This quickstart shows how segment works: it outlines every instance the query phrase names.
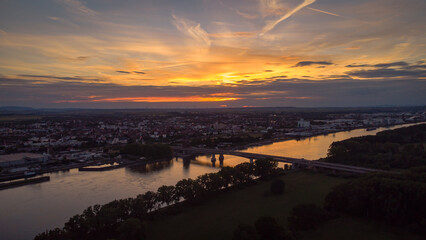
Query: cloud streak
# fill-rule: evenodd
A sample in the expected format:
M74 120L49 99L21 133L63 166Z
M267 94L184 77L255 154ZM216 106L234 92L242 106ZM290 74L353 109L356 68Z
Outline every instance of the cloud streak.
M339 17L344 17L342 16L341 15L329 12L314 8L308 7L307 8L307 9L311 9L310 10L326 14Z
M260 33L258 34L261 36L275 28L276 25L290 17L297 12L303 8L315 2L317 0L304 0L303 2L293 9L288 12L283 16L277 20L271 22L264 26Z
M196 23L192 21L179 17L172 13L173 23L179 31L192 38L198 42L200 43L204 43L205 45L210 46L211 45L211 41L209 37L207 32L202 28L201 27L200 23Z
M56 0L63 4L67 6L67 8L69 11L79 15L81 15L93 17L99 14L95 11L89 8L82 2L78 0Z

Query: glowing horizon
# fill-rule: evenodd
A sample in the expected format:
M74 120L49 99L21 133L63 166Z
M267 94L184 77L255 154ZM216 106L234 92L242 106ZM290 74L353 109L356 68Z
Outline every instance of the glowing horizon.
M102 106L111 102L128 103L183 103L203 103L198 106L217 107L224 104L214 102L230 101L232 106L291 106L368 105L375 101L379 104L426 104L421 92L425 90L426 66L424 25L426 4L415 0L401 2L396 0L387 1L281 0L239 0L225 1L215 0L197 3L186 1L145 2L130 0L120 3L95 0L44 0L36 1L21 0L1 2L0 41L0 99L3 105L44 106L84 106L88 102ZM346 90L345 94L314 91L317 86L341 91ZM79 95L92 96L111 96L97 99L80 99ZM218 92L230 92L234 94L223 97L211 97ZM380 81L386 91L381 94L374 94L379 88ZM392 98L396 94L401 96L397 101ZM362 99L360 104L353 99Z

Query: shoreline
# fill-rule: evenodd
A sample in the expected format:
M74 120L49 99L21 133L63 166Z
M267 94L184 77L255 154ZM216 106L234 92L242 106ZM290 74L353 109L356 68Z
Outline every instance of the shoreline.
M311 136L299 137L287 137L285 136L272 139L264 140L257 142L249 143L242 146L235 147L227 149L228 150L232 150L236 151L247 150L251 148L256 147L270 145L274 143L283 142L291 140L301 140L308 139L312 137L323 136L328 136L326 135L342 132L349 132L355 130L363 129L367 129L371 127L362 127L360 128L349 128L351 129L332 131L324 133L312 134ZM426 120L421 122L407 123L391 125L377 126L376 129L379 128L391 128L396 126L400 126L405 127L402 125L413 126L411 125L426 124ZM385 131L387 130L382 130Z

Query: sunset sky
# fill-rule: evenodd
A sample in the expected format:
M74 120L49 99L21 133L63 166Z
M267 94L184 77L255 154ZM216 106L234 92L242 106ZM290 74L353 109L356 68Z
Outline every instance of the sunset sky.
M0 106L111 108L168 107L235 107L254 106L259 107L282 106L311 107L322 106L340 106L426 105L426 0L190 0L0 0Z

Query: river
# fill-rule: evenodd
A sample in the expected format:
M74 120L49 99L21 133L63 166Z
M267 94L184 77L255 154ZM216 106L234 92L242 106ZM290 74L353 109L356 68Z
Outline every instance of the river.
M89 206L96 204L103 204L118 199L132 197L150 190L154 190L163 185L173 185L178 181L184 178L194 178L205 173L216 172L220 170L219 166L213 167L210 160L210 156L200 156L188 165L183 163L181 159L168 161L135 168L122 168L104 172L79 172L77 168L69 171L44 174L51 177L49 182L24 186L0 191L0 239L18 240L32 239L36 234L48 229L60 227L72 216L80 213ZM367 131L363 129L334 133L326 135L310 137L302 140L291 140L274 143L267 145L252 147L243 151L249 152L308 159L313 160L325 157L329 146L332 142L358 136L373 135L380 131L402 127L408 124L386 128L378 128L372 131ZM225 155L224 166L232 166L248 160L240 157Z

